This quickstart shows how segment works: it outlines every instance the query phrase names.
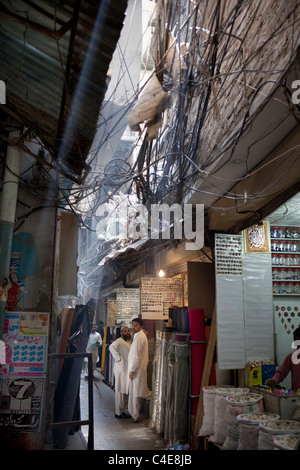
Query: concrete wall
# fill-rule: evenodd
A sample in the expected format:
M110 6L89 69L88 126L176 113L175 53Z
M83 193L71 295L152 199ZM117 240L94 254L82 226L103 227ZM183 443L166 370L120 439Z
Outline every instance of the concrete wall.
M17 272L18 281L22 284L21 289L23 293L22 299L19 303L21 308L29 310L31 309L46 312L50 312L53 265L53 246L54 240L55 208L43 209L35 211L25 219L22 216L30 212L30 208L18 204L17 213L17 219L13 240L13 251L21 254L19 268ZM25 201L29 206L36 207L38 202L27 195L20 194L19 200ZM24 220L24 224L20 225ZM19 307L16 306L15 310Z
M34 193L24 192L20 187L17 199L24 204L19 203L17 207L15 229L13 239L13 261L11 274L15 287L8 297L8 306L15 311L22 310L44 312L51 312L51 302L54 252L53 251L55 236L55 208L50 208L31 210L43 205L40 200L35 198ZM41 432L24 433L10 432L5 429L1 429L1 442L5 442L6 447L10 449L35 450L42 449L45 436L44 431L47 413L49 412L49 402L46 398L47 386L47 379L44 381L44 394L42 403L41 422ZM52 327L50 323L50 336ZM15 299L15 293L19 294ZM48 345L50 341L49 336Z

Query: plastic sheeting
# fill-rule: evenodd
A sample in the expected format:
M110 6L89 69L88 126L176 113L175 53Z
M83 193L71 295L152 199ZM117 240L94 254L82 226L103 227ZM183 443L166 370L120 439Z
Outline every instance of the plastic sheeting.
M191 395L196 396L200 394L201 381L204 367L206 344L204 343L191 343ZM196 342L205 340L205 332L204 309L189 309L189 314L190 336L191 342L196 341ZM192 402L191 411L192 415L196 415L198 406L199 398L192 398Z
M169 442L184 441L188 440L189 416L189 342L174 342L170 334L166 332L158 332L156 336L155 353L153 363L152 388L152 393L150 405L150 411L151 427L159 433L164 435L164 439Z
M154 359L153 364L153 373L152 392L150 408L150 412L152 412L152 422L151 427L157 430L158 434L164 432L165 416L165 406L167 382L167 357L168 349L167 344L171 337L170 332L162 331L156 331L156 342Z

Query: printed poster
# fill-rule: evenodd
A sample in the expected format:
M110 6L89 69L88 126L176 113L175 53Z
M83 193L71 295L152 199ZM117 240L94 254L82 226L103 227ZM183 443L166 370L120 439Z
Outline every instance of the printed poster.
M182 282L180 278L166 278L162 279L156 278L141 278L141 313L143 319L164 320L169 318L169 308L174 307L182 307Z
M49 321L49 313L18 312L6 313L4 324L4 328L3 341L5 345L5 363L1 359L0 370L0 376L44 376L46 369L47 344Z
M22 432L38 432L40 429L40 421L42 405L43 387L44 379L30 377L16 377L12 378L8 377L2 377L0 380L0 429L3 427L13 427L15 431Z

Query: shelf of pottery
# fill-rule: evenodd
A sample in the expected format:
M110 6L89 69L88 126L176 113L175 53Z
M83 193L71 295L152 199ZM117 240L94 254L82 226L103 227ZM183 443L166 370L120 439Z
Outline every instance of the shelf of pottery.
M299 227L275 226L271 226L271 246L273 294L276 295L300 295L300 232Z

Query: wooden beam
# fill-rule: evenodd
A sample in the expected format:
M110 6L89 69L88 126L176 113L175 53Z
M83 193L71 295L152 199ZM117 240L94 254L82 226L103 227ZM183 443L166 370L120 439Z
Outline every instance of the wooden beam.
M203 373L201 383L199 398L198 407L193 432L192 446L193 450L198 450L198 435L202 424L204 412L203 403L203 387L208 386L210 378L213 359L216 342L216 305L215 305L212 317L212 320L210 330L210 334L207 347L205 358Z

